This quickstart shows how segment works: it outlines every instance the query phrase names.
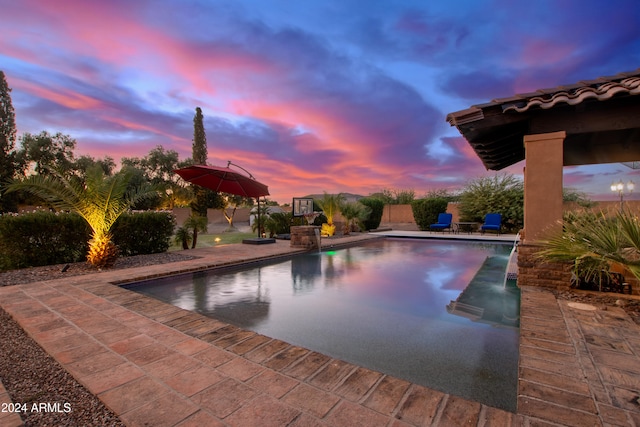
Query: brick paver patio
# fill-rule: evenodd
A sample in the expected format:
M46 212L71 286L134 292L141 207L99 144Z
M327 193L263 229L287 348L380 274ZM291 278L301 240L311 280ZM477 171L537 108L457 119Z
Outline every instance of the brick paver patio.
M0 288L0 304L50 354L80 382L120 416L127 425L182 426L446 426L474 425L479 426L623 425L640 426L640 328L620 309L588 310L559 301L548 291L532 288L522 289L518 414L514 414L414 384L189 312L113 285L124 282L165 274L169 271L189 271L260 258L284 256L294 252L285 241L270 245L233 245L189 251L199 259L157 266L103 272L86 276ZM15 418L0 418L1 425L19 425ZM338 245L350 239L329 239L328 243ZM0 399L9 398L0 388ZM363 235L358 238L372 238L376 235Z

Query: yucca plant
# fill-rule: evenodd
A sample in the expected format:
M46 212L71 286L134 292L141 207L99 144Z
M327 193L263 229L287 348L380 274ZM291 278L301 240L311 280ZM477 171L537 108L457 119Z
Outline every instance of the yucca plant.
M107 268L113 266L118 256L117 246L112 242L111 228L117 219L135 203L143 199L157 195L151 188L144 191L127 191L127 186L131 175L127 172L121 172L112 176L106 176L100 167L89 168L83 181L75 177L66 178L58 171L46 176L34 175L22 180L13 180L7 186L7 192L22 190L30 193L42 199L57 210L75 212L81 216L91 228L91 236L87 258L89 263L98 268Z
M610 217L603 212L596 214L587 212L571 213L564 217L562 231L550 236L542 242L543 249L537 254L542 258L554 261L569 261L574 263L574 267L584 276L595 276L601 271L603 263L609 266L615 266L627 268L636 278L640 279L640 224L637 216L627 210L622 210Z

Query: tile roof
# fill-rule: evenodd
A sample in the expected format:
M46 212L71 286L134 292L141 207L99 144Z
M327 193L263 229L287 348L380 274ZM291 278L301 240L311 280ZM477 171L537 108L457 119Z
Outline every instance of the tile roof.
M576 87L562 87L537 91L541 94L524 100L501 105L504 113L512 110L518 112L524 112L530 109L538 107L542 109L549 109L560 103L565 103L572 106L579 104L588 99L595 99L600 101L607 100L618 95L636 95L640 94L640 68L634 73L623 73L604 81L600 79L587 82L581 82L582 84ZM615 79L619 76L625 76L630 74L632 75L621 80Z
M466 109L448 114L446 118L451 126L455 126L472 147L487 169L499 170L525 159L523 141L524 135L562 131L568 132L565 142L565 164L590 164L585 162L614 162L621 161L599 141L624 147L631 143L636 147L640 130L640 123L637 119L640 106L640 75L640 67L634 71L621 73L611 76L536 91L493 100L487 103L474 105ZM580 153L593 149L600 151L586 156Z

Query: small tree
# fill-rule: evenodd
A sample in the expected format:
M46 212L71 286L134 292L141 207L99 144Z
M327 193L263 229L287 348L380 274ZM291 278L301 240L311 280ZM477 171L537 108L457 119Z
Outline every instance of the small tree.
M202 216L192 215L184 222L184 227L191 230L192 234L192 244L191 249L195 248L197 244L198 232L206 232L208 228L207 218Z
M16 134L15 115L10 94L11 90L8 86L4 72L0 70L0 212L14 211L17 210L17 203L15 195L3 195L1 190L5 182L14 178L17 170L16 159L14 150L15 146Z
M395 196L396 203L399 204L410 204L414 199L415 201L415 191L411 189L407 190L397 190L394 192Z
M177 229L174 238L175 243L182 245L182 249L185 250L189 249L189 245L192 241L192 234L189 228L183 225Z
M41 175L65 173L73 170L76 163L74 156L74 150L77 144L76 140L59 132L53 135L46 131L42 131L41 133L37 134L24 133L20 139L22 148L17 153L21 163L25 169L33 167L36 173Z
M223 214L228 223L228 228L224 231L229 232L237 231L233 223L234 216L238 206L244 202L245 202L246 198L236 195L227 195L221 198L223 202L221 208ZM231 216L228 214L227 209L232 208Z
M256 216L251 226L254 232L258 231L258 234L261 238L265 232L265 225L269 216L268 212L269 206L262 204L255 209ZM253 208L252 211L253 214Z

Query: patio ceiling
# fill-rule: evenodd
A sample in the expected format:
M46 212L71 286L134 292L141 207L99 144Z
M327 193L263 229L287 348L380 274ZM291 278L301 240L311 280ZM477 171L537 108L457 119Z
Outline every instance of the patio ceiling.
M567 134L564 144L564 166L575 165L640 161L640 68L634 71L577 83L494 100L485 104L475 105L467 109L448 114L446 120L460 132L473 148L487 169L500 170L525 159L523 139L525 135L541 134L563 131Z

